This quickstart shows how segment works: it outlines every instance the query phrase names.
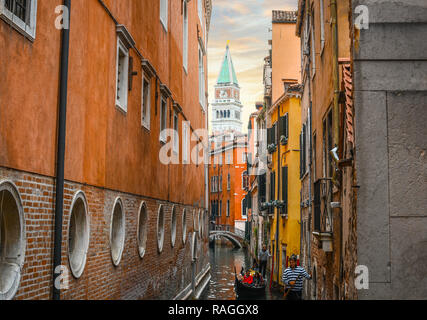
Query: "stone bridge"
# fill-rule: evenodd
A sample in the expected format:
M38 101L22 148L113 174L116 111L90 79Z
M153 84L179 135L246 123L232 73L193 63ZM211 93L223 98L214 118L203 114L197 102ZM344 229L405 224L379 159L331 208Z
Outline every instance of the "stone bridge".
M235 230L238 232L234 232L223 230L211 230L209 234L210 241L212 241L217 237L222 237L227 239L232 242L235 247L238 248L242 248L242 243L244 240L244 232L240 230Z

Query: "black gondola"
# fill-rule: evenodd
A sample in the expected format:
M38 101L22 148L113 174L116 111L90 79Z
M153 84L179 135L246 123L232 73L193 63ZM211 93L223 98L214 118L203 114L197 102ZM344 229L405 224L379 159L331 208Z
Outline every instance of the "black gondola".
M266 286L265 282L261 284L257 285L248 285L243 283L239 280L238 280L236 276L235 282L235 286L236 294L238 297L243 296L261 296L265 294L265 290Z
M265 294L265 293L266 284L264 280L262 283L256 285L254 284L250 285L244 283L237 278L236 269L235 272L235 289L237 297L244 297L248 296L250 297L261 296Z

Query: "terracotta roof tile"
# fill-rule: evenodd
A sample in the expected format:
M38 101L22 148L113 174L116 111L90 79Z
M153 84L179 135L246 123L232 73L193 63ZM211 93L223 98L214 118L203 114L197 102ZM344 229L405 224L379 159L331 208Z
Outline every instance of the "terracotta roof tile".
M343 81L345 93L345 125L347 133L347 137L348 141L354 145L354 128L353 105L353 87L352 80L351 65L349 64L342 65L343 77Z

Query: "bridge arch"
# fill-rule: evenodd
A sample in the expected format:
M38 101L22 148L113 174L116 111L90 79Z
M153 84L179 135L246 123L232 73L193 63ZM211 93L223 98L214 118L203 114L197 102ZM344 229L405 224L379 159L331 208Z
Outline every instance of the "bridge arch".
M242 248L242 245L238 238L233 235L229 232L223 231L212 231L211 230L209 238L211 242L212 241L214 240L216 236L222 237L227 239L237 248Z

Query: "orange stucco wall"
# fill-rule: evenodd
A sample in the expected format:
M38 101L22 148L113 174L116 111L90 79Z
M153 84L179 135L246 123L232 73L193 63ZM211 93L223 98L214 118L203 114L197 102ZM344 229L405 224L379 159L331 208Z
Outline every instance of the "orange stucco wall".
M128 93L128 111L124 113L115 107L116 65L116 50L117 36L114 22L97 0L73 3L71 10L70 46L65 169L65 179L90 185L182 203L203 206L203 165L162 165L159 160L159 151L162 146L159 141L160 113L159 105L155 103L155 79L151 80L152 91L150 132L141 126L141 100L142 74L141 61L134 49L129 50L130 56L134 58L134 70L139 74L133 78L133 88ZM32 42L26 39L4 21L0 20L0 166L7 167L54 177L55 173L58 96L60 61L60 31L54 28L55 6L63 4L58 0L38 1L36 40ZM154 66L160 81L172 91L172 99L182 107L184 113L179 115L179 129L181 133L184 116L191 124L193 129L206 128L206 115L199 104L198 81L198 30L204 37L197 11L197 1L188 2L189 17L188 74L183 69L182 51L183 47L181 1L169 1L168 28L167 33L159 21L159 1L118 1L106 0L105 4L119 23L124 25L135 40L137 49ZM168 100L168 128L172 127L172 100ZM207 71L205 55L205 76Z
M284 87L282 79L291 79L298 80L299 84L301 80L301 59L300 40L295 34L295 23L273 23L272 26L272 100L273 104L284 92Z
M247 147L236 146L232 149L221 153L215 156L218 159L222 159L222 165L214 164L214 159L214 155L211 155L209 169L209 181L211 181L211 177L218 176L222 176L222 191L216 192L211 192L211 185L209 189L210 193L210 204L214 201L222 201L221 216L216 221L217 224L222 225L235 226L235 220L247 220L242 218L242 202L247 192L242 187L242 176L245 171L247 171L247 164L242 161L242 156L244 152L247 152ZM227 201L230 201L230 215L228 218L226 212ZM227 155L232 153L233 156L231 165L227 163ZM228 174L230 174L230 190L227 189L227 182Z

